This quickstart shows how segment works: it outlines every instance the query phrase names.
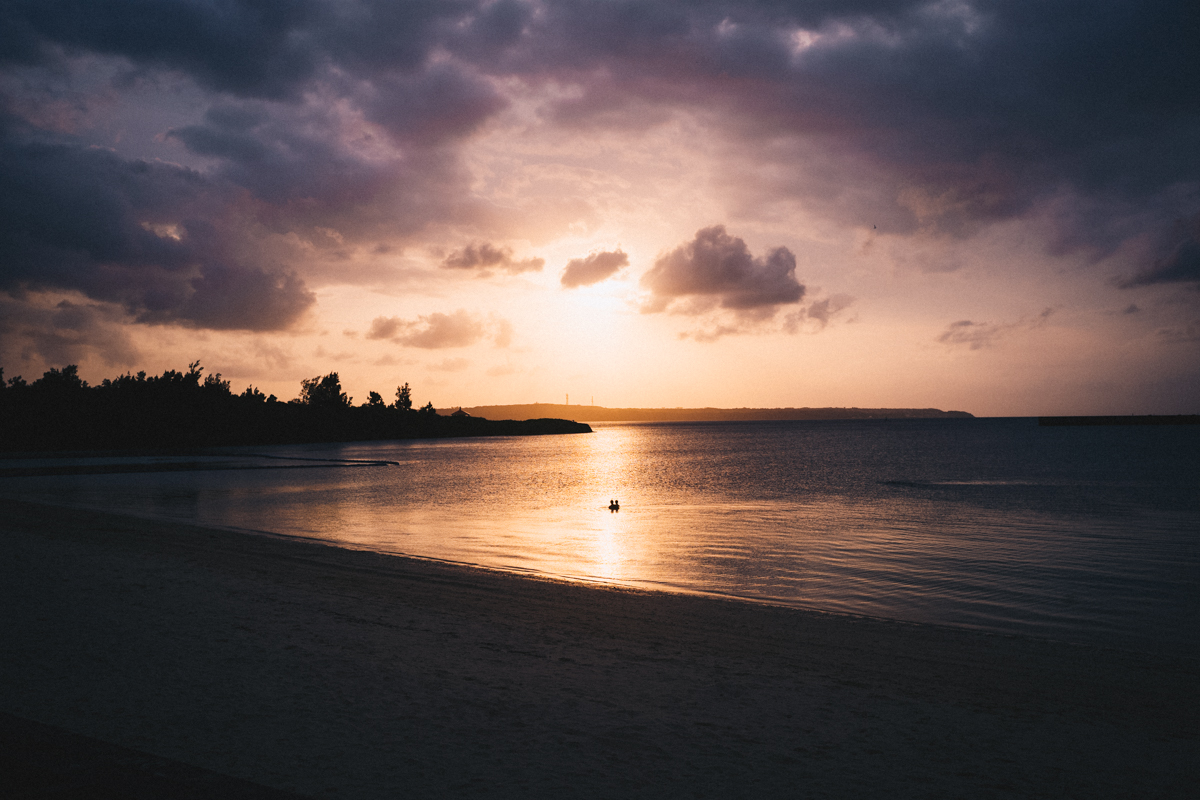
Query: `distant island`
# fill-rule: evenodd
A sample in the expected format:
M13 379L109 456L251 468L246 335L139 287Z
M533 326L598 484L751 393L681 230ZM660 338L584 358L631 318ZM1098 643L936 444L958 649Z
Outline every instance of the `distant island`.
M0 452L192 449L198 447L352 441L582 433L592 432L587 424L561 419L490 420L461 413L442 417L431 403L415 410L407 383L397 387L393 403L385 403L379 393L371 391L366 402L356 407L342 389L337 372L302 380L300 397L284 402L250 387L237 395L219 373L206 375L197 361L185 372L169 370L160 376L126 374L91 387L79 377L76 365L47 371L40 379L29 383L19 376L5 380L0 369Z
M520 420L552 417L577 420L583 422L650 421L763 421L818 420L917 419L973 418L972 414L961 411L944 411L937 409L871 408L610 408L591 405L536 404L480 406L461 409L468 414L487 418Z

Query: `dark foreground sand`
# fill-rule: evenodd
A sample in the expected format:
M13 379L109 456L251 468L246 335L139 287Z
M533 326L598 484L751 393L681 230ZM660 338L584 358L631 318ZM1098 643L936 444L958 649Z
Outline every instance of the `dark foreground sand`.
M1200 780L1200 667L1193 661L1173 661L1086 647L715 600L574 585L269 538L0 500L0 796L281 796L262 787L316 797L1079 797L1195 797Z

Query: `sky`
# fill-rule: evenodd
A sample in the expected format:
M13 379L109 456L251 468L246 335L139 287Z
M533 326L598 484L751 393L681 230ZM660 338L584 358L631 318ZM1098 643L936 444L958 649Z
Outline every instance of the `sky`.
M0 363L7 378L76 363L84 380L202 365L232 383L293 399L302 379L336 371L356 404L409 382L416 405L456 406L565 401L616 407L933 407L985 415L1200 413L1200 4L1183 2L974 1L625 2L621 0L7 0L0 8Z

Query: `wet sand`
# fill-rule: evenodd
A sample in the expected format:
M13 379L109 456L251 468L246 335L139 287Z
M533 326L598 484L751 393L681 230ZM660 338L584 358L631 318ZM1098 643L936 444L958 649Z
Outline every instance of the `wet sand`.
M1191 797L1200 781L1200 664L1046 641L717 600L574 584L257 536L0 499L0 735L10 762L15 741L38 734L26 750L69 768L110 764L109 789L153 771L204 786L225 778L240 792L250 785L315 797L869 797ZM25 796L64 796L44 786ZM16 792L0 774L0 796Z

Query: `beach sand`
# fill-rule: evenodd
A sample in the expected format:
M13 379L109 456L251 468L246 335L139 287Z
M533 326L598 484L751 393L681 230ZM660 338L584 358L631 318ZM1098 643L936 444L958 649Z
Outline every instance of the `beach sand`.
M0 743L8 763L58 763L60 776L85 775L93 790L64 793L47 768L0 771L0 796L156 796L119 790L156 774L160 795L253 797L257 788L320 797L1193 797L1200 782L1200 669L1196 662L1045 641L712 599L561 582L262 536L5 500L0 501Z

